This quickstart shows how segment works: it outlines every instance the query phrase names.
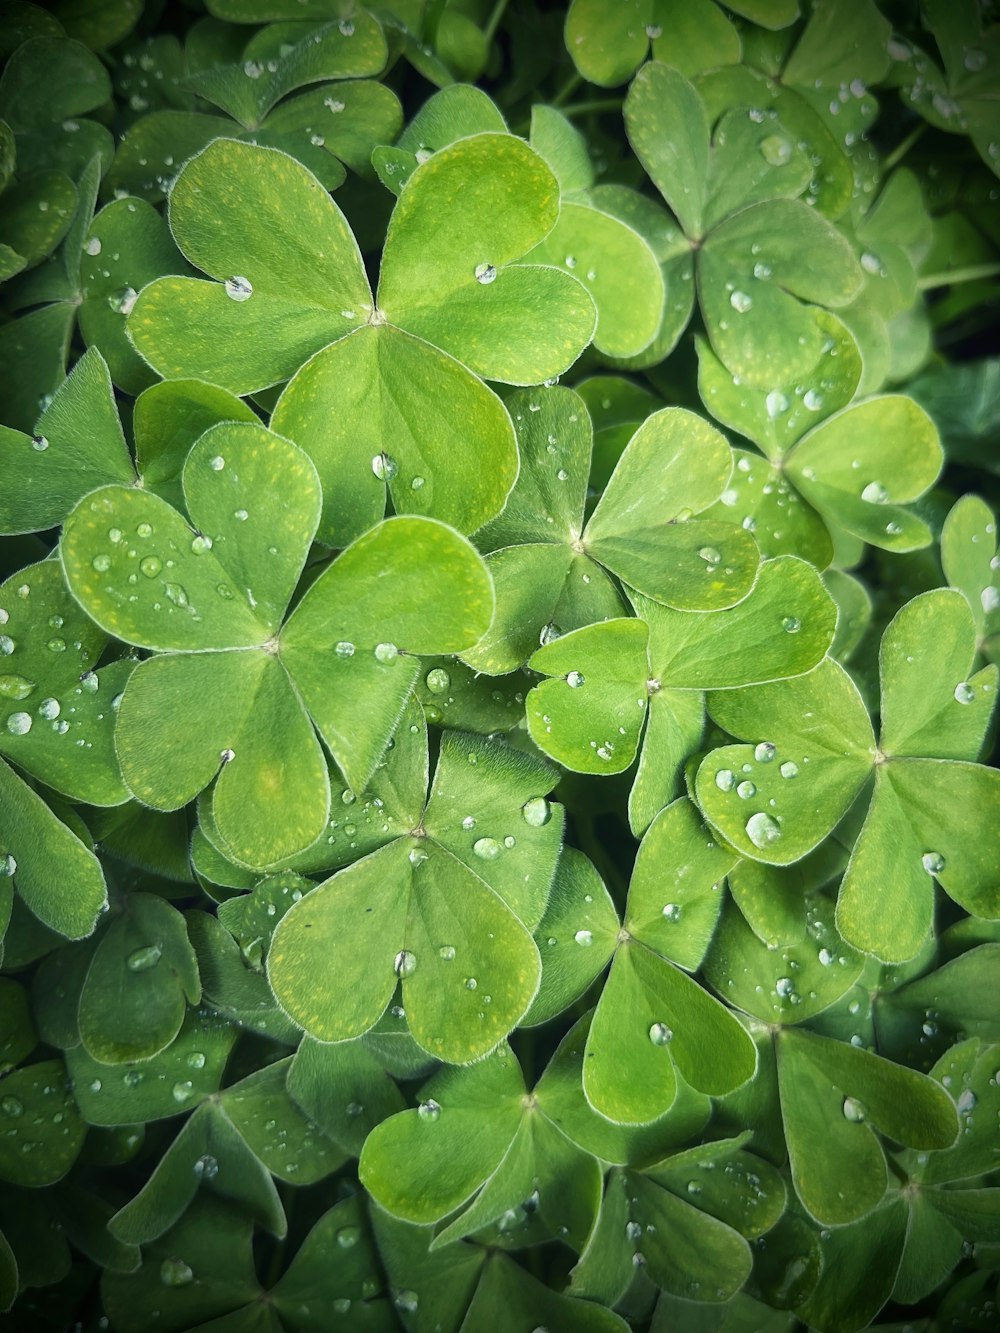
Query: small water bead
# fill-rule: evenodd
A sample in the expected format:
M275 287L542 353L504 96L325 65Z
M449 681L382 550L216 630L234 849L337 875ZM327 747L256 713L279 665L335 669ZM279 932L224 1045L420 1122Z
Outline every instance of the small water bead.
M575 932L574 939L577 944L583 947L588 947L592 944L593 940L592 932L587 929L582 929Z
M0 655L10 656L13 652L15 647L14 641L9 635L0 635Z
M338 22L338 28L341 34L346 37L352 36L355 31L355 26L352 20L347 19L343 19Z
M754 756L757 761L763 763L771 762L774 758L776 753L776 748L774 744L766 741L760 743L755 747Z
M736 784L736 778L733 771L729 769L722 769L717 772L715 776L715 784L719 790L727 792L732 790Z
M866 1115L866 1111L864 1105L856 1099L849 1096L844 1099L842 1111L845 1119L853 1123L861 1123L865 1121Z
M17 869L17 862L15 857L10 852L0 853L0 879L13 877Z
M921 860L923 868L928 874L935 875L939 874L944 870L946 862L944 857L939 853L935 851L928 851L922 854Z
M12 1118L18 1118L23 1114L24 1108L23 1103L18 1099L11 1095L6 1095L0 1101L0 1110L6 1116Z
M172 1097L175 1102L179 1103L183 1103L189 1100L194 1092L194 1087L192 1082L188 1080L182 1080L174 1084L172 1090Z
M961 682L954 688L954 697L957 702L964 705L974 702L975 698L975 690L968 682Z
M711 568L713 568L721 563L722 558L721 553L715 548L710 546L706 546L699 549L698 553L699 557Z
M757 790L755 784L748 780L744 780L738 784L736 790L739 797L745 800L750 799L755 796Z
M219 762L224 765L232 762L235 758L235 750L230 747L222 749L219 753Z
M334 651L337 656L344 659L352 657L355 652L355 645L349 641L339 641L335 646Z
M194 1279L194 1273L190 1266L181 1259L173 1258L168 1258L163 1260L160 1267L160 1280L163 1285L170 1287L179 1287L191 1284Z
M419 1306L419 1299L417 1293L409 1289L404 1289L396 1295L394 1303L399 1310L405 1313L416 1313Z
M33 724L31 717L27 712L19 711L10 714L6 722L7 730L13 735L21 736L26 734L30 731Z
M773 275L773 269L768 263L756 262L753 267L753 276L759 280L765 280L770 279Z
M824 400L820 393L814 389L809 389L803 396L803 404L810 412L818 412L822 408Z
M960 1115L969 1115L975 1108L977 1104L977 1096L971 1088L967 1088L962 1091L957 1100L957 1109Z
M186 608L189 604L187 593L183 586L167 581L164 585L164 592L169 601L180 608Z
M861 493L862 500L869 503L878 504L885 503L888 498L888 492L884 485L877 481L871 481L863 489Z
M111 566L111 557L104 552L93 557L91 564L94 570L99 573L107 572Z
M429 671L425 678L425 685L430 692L436 694L442 694L447 692L451 685L450 673L439 667Z
M108 297L108 303L112 310L126 317L132 312L138 297L137 291L130 286L126 286L118 293Z
M444 961L449 962L454 960L456 955L456 951L454 947L449 945L440 946L439 953L439 957Z
M160 572L162 567L162 563L158 557L152 555L143 558L140 562L139 567L142 574L146 577L152 579L156 577Z
M440 1119L441 1109L439 1104L432 1098L418 1104L418 1118L426 1122L433 1123Z
M30 696L36 687L34 682L30 681L24 677L16 674L0 675L0 698L9 699L15 701L20 701Z
M147 539L153 535L153 527L147 522L140 522L136 527L136 534L143 539Z
M42 701L38 708L38 713L44 720L53 721L58 718L61 711L61 705L55 698L49 697Z
M473 830L476 826L476 819L470 815L463 818L461 822L461 827L468 832Z
M86 254L92 257L99 255L102 249L102 242L97 236L88 238L83 247Z
M782 629L787 633L797 633L801 628L801 623L800 619L794 616L787 616L782 619Z
M818 951L818 960L821 965L825 967L832 965L834 957L833 953L828 949L824 947Z
M374 456L371 461L371 470L377 479L387 482L391 481L398 475L399 469L398 462L384 451Z
M143 1080L143 1074L137 1070L133 1069L126 1072L122 1079L125 1086L131 1089L139 1086Z
M425 477L417 475L419 476L414 476L411 482L411 490L420 490L425 484Z
M211 549L213 545L212 539L206 535L202 534L198 534L192 539L191 546L191 552L195 555L200 555Z
M374 656L377 661L383 664L390 664L396 661L399 655L399 650L396 645L390 642L384 642L376 645L374 649Z
M204 1068L206 1063L206 1056L204 1052L194 1051L189 1053L186 1058L185 1063L189 1068L198 1069Z
M153 944L134 951L127 958L126 967L133 972L140 972L149 970L157 965L162 955L162 948L157 944Z
M476 856L483 860L491 861L496 859L500 854L501 848L499 843L492 838L484 837L477 840L473 845L473 851Z
M765 405L769 418L773 420L788 411L789 405L789 401L786 395L778 390L774 390L767 394L765 401Z
M790 160L792 155L792 145L787 139L780 135L769 135L763 139L759 145L760 154L769 165L780 166L787 164Z
M657 24L648 24L644 27L647 38L651 41L658 40L662 35L662 27Z
M224 285L227 296L232 300L238 302L243 302L251 298L253 294L253 287L250 281L244 276L238 275L226 279Z
M751 842L759 849L766 849L781 838L781 830L778 824L771 816L764 812L759 812L750 817L746 825L746 833Z
M779 772L782 778L787 779L792 779L798 776L799 770L797 765L792 761L784 761L779 768Z
M43 435L37 434L32 436L32 448L37 452L43 452L49 448L49 440Z
M483 285L487 285L493 282L497 276L497 271L494 265L487 263L481 263L474 269L474 274L476 281Z
M993 585L989 585L983 589L980 594L980 599L983 611L987 614L1000 609L1000 589Z
M545 797L539 796L529 799L522 807L522 817L525 823L532 827L541 827L548 823L551 817L551 806Z
M673 924L681 920L683 910L681 905L676 903L666 903L662 909L662 916L669 922Z
M779 977L775 984L775 990L778 996L782 998L788 998L794 993L794 983L790 977Z
M217 1160L212 1154L204 1154L195 1161L193 1168L195 1174L201 1178L207 1180L212 1180L218 1175L219 1169L219 1165Z
M570 688L579 688L585 684L585 677L580 671L572 671L567 674L566 680L567 684Z
M393 969L397 977L404 978L411 976L416 971L417 961L415 954L405 949L398 952L394 960Z
M730 306L739 313L746 313L753 307L753 300L751 296L741 291L737 290L731 293L730 298Z
M465 979L463 983L466 989L472 991L476 990L478 986L478 980L474 977L470 976Z

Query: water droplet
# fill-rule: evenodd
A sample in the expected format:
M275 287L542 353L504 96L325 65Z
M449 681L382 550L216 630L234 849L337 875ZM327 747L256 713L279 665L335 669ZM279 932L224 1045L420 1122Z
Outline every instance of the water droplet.
M128 956L127 963L128 969L133 972L139 972L148 970L156 966L162 955L161 947L157 944L153 944L134 951Z
M441 1108L439 1104L432 1098L418 1104L418 1117L425 1122L435 1122L440 1118Z
M429 671L425 678L425 684L430 693L439 694L446 693L452 683L448 672L442 668L438 667Z
M153 527L147 522L141 522L136 527L136 534L143 539L147 539L153 535Z
M957 1100L957 1109L960 1115L969 1115L975 1108L977 1104L977 1097L974 1091L970 1088L966 1088L960 1094Z
M472 831L476 826L476 821L474 817L470 816L465 816L462 821L461 826L465 831Z
M572 671L567 674L566 681L568 686L575 689L581 687L585 682L585 678L583 674L578 671Z
M24 1109L23 1103L18 1099L12 1095L6 1095L0 1101L0 1110L6 1116L12 1118L20 1117L23 1113Z
M174 1084L172 1090L172 1097L175 1102L179 1103L183 1103L189 1100L192 1096L194 1092L194 1087L192 1082L188 1080L183 1080Z
M698 555L708 566L713 567L717 566L721 561L722 557L720 552L715 547L706 546L699 549Z
M753 302L752 297L742 291L736 290L730 294L730 306L739 313L746 313L752 308Z
M0 697L16 701L20 701L28 697L36 687L34 682L30 681L24 677L16 674L0 675Z
M339 641L335 646L334 651L337 656L341 658L349 658L353 656L355 652L355 646L352 642L346 641Z
M922 854L921 860L924 870L929 874L936 875L943 871L946 863L944 857L939 853L935 851L929 851Z
M765 741L758 744L755 748L754 753L754 757L758 762L765 763L771 762L774 758L776 753L776 748L774 744Z
M139 1086L143 1080L143 1074L138 1070L132 1069L127 1071L123 1077L123 1082L125 1086L131 1089Z
M780 166L787 164L792 157L792 144L781 135L769 135L763 139L759 145L760 154L769 165Z
M676 903L666 903L662 909L662 915L669 923L678 923L681 919L683 910L681 905Z
M194 1051L189 1053L184 1063L190 1068L195 1069L201 1069L205 1067L206 1061L206 1055L202 1052Z
M99 255L102 249L102 243L99 237L93 236L87 239L83 248L88 255L93 257Z
M352 36L355 31L355 26L352 20L347 19L343 19L338 22L338 27L341 34L346 37Z
M474 977L467 977L463 983L466 989L473 991L477 989L478 983L477 979Z
M164 592L169 601L180 608L185 608L189 605L187 593L183 586L167 581L164 585Z
M181 1259L173 1258L168 1258L163 1260L160 1267L160 1279L163 1285L170 1287L179 1287L191 1284L194 1279L194 1273L190 1266Z
M126 317L133 311L138 295L137 291L130 286L126 286L118 293L108 297L108 304L113 311Z
M7 730L13 735L25 735L31 730L32 724L32 717L27 713L20 710L9 715L6 722Z
M774 419L786 412L789 406L789 401L785 394L777 390L775 390L767 394L765 401L766 408L769 418Z
M750 817L746 825L746 833L751 842L759 849L765 849L781 838L781 830L778 824L771 816L764 812L758 812Z
M879 481L872 481L865 486L861 493L861 499L869 503L878 504L884 503L888 498L888 491Z
M339 1229L336 1233L336 1241L339 1248L346 1249L354 1248L361 1236L361 1231L359 1227L355 1226L347 1226Z
M218 1175L219 1169L219 1165L217 1159L210 1154L204 1154L195 1161L193 1169L196 1175L206 1180L212 1180Z
M803 396L803 404L809 411L814 412L821 410L824 401L822 395L814 389L809 389Z
M866 1117L866 1113L864 1105L858 1100L848 1096L844 1100L842 1109L844 1118L853 1123L863 1123Z
M574 939L577 944L583 947L588 947L592 944L593 940L592 932L587 929L580 929L574 935Z
M728 769L722 769L717 772L715 776L715 784L719 790L728 792L732 790L736 784L736 780L734 772Z
M785 761L779 766L779 771L782 778L789 779L795 778L798 774L798 766L792 761Z
M532 827L540 827L548 823L551 816L551 806L546 798L540 796L529 799L522 807L522 817L527 824Z
M54 637L48 641L47 648L53 652L63 652L66 648L66 641L60 637Z
M490 861L496 859L500 854L501 849L499 843L492 838L484 837L477 840L473 845L473 851L475 855L481 859Z
M0 878L9 878L13 877L17 869L17 863L16 859L10 852L5 853L0 853Z
M219 762L224 765L232 762L235 758L235 749L228 747L219 751Z
M211 538L203 534L198 534L192 539L191 546L191 551L195 556L200 555L211 549L213 545Z
M991 585L982 589L980 596L981 605L984 613L988 614L1000 609L1000 590L995 586Z
M487 263L479 263L474 270L474 275L476 279L480 284L487 285L491 283L496 279L497 271L494 265Z
M374 475L379 479L386 482L392 481L398 475L399 469L398 462L384 451L372 457L371 468Z
M212 470L218 472L225 468L225 461L224 457L220 455L216 455L210 460L209 465Z
M662 27L657 24L648 24L644 27L647 38L651 41L658 40L662 35Z
M787 633L797 633L801 628L801 622L798 617L791 616L787 616L782 619L782 629Z
M966 50L963 60L964 68L969 72L975 73L980 71L986 66L988 57L986 52L977 48L970 48Z
M49 440L43 435L37 434L32 436L32 448L37 452L45 452L49 447Z
M160 573L162 566L160 559L154 555L150 555L141 560L139 566L140 570L146 577L151 579L156 577Z
M975 698L975 690L968 682L961 682L954 688L954 697L957 702L964 705L974 702Z
M49 697L42 701L38 708L39 715L45 720L52 721L59 717L61 710L61 706L58 700L52 697Z
M404 978L411 976L416 969L417 964L416 955L405 949L398 952L394 960L393 968L397 977Z
M399 1310L405 1313L414 1313L418 1310L419 1300L417 1293L409 1289L404 1289L396 1295L394 1303Z
M825 967L832 965L834 955L830 950L824 947L819 950L817 955L819 963Z
M744 800L749 799L756 795L756 786L750 780L744 780L737 785L737 795Z
M396 645L390 642L384 642L376 645L374 649L374 656L377 661L383 664L391 664L399 657L399 651Z
M421 489L425 484L425 477L417 475L419 476L414 476L411 482L411 489L416 490Z
M253 294L253 288L251 282L244 276L237 275L226 279L224 285L227 296L232 300L238 302L243 302L249 299Z
M439 957L444 961L448 962L453 961L456 955L456 951L454 947L449 945L440 946L439 953Z
M107 572L111 566L111 557L104 552L93 557L91 563L94 570L99 573Z

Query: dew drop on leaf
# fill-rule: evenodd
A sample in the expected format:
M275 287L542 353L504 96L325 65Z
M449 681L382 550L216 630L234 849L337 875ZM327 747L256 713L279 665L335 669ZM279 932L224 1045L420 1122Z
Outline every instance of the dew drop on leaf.
M929 874L936 875L945 869L945 858L939 853L935 851L928 851L922 854L921 860L924 870Z
M21 1116L24 1110L23 1103L18 1099L10 1094L0 1099L0 1111L6 1116L10 1118L17 1118Z
M809 389L803 396L803 404L810 412L818 412L823 407L823 398L821 394L814 389Z
M209 465L212 470L217 472L223 470L225 467L225 461L224 457L220 455L215 455L210 461Z
M772 743L764 741L760 743L755 747L754 756L757 761L763 763L771 762L776 754L776 747Z
M17 862L14 856L10 852L0 853L0 879L13 877L17 869Z
M7 719L6 723L7 729L11 734L19 736L27 734L31 730L32 724L32 717L26 712L18 711L10 714Z
M140 570L146 577L151 579L156 577L160 573L162 566L161 561L154 554L143 558L140 562L139 566Z
M188 1285L194 1281L194 1273L190 1266L181 1259L173 1258L168 1258L163 1260L160 1267L160 1279L163 1285L170 1287L179 1287Z
M861 498L866 502L876 504L882 504L888 499L888 491L879 481L871 481L863 489L861 493Z
M525 823L532 827L540 827L548 823L551 817L551 806L545 797L539 796L529 799L522 807L522 817Z
M453 961L456 955L456 951L454 947L449 945L440 946L439 953L439 957L445 962Z
M43 435L37 434L32 436L32 448L37 452L43 452L49 448L49 440Z
M732 790L736 784L736 780L734 772L729 769L720 769L715 776L715 784L719 790L727 792Z
M418 1108L418 1117L423 1121L432 1123L437 1121L440 1117L441 1111L440 1105L434 1099L429 1099L419 1104Z
M381 452L372 457L371 466L373 474L379 479L387 482L392 480L398 475L399 467L397 461L385 452Z
M253 294L253 286L245 276L238 275L226 279L224 285L227 296L233 301L240 302L248 300Z
M861 1102L849 1096L844 1099L842 1111L843 1109L844 1118L853 1123L863 1123L866 1117L865 1107Z
M111 564L111 557L105 553L101 553L93 557L91 563L94 570L99 573L107 572L110 568Z
M339 641L335 646L334 651L337 656L341 658L349 658L353 656L355 652L355 645L349 641Z
M585 678L583 674L578 671L570 671L566 677L567 685L571 688L575 689L581 687L585 682Z
M748 780L744 780L737 785L737 794L740 798L745 800L750 799L755 796L757 790L755 784Z
M16 674L0 675L0 698L5 698L14 701L20 701L28 698L35 688L35 684L24 677Z
M153 944L134 951L127 957L127 969L133 972L140 972L149 970L156 966L160 959L163 952L158 944Z
M206 1180L212 1180L218 1175L219 1169L219 1165L217 1159L210 1154L204 1154L195 1161L193 1169L195 1174L199 1177Z
M701 559L710 567L715 567L720 563L722 558L721 553L715 548L710 546L706 546L699 549L698 554Z
M782 619L782 629L787 633L797 633L801 628L801 622L799 618L794 616L787 616Z
M781 829L775 820L765 812L758 812L750 817L746 825L746 833L751 842L758 848L763 850L775 843L781 836Z
M656 1046L664 1046L670 1043L673 1037L673 1032L667 1024L660 1022L655 1022L649 1029L648 1036L651 1043Z
M746 313L752 308L753 302L752 297L742 291L736 290L730 294L730 304L737 313Z
M676 903L666 903L662 909L662 915L665 920L673 924L681 920L683 910L681 905Z
M588 947L592 944L593 940L592 932L587 929L580 929L574 935L574 939L577 944L583 947Z
M39 715L45 720L52 721L59 717L61 710L61 705L57 699L50 697L42 701L38 708Z
M476 856L483 860L491 861L496 859L499 855L501 850L500 845L494 838L484 837L477 840L473 845L473 851Z
M797 765L792 761L785 761L780 765L779 770L781 777L787 779L795 778L798 774L799 770Z
M398 657L399 651L396 645L390 642L383 642L376 645L374 649L374 656L377 661L383 664L392 664Z
M967 682L961 682L954 688L954 697L957 702L964 705L972 703L975 698L975 692L973 687Z
M441 667L430 669L425 678L425 684L430 693L439 694L446 693L452 683L448 672Z
M415 954L407 950L400 950L394 959L393 970L398 977L403 978L411 976L416 969L417 961Z
M497 273L495 266L489 263L480 263L475 267L474 274L476 281L483 285L487 285L491 283L496 279Z

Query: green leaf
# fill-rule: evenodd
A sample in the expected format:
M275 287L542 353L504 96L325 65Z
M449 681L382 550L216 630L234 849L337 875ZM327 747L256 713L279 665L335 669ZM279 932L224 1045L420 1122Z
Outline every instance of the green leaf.
M419 1108L402 1112L380 1123L366 1139L359 1166L360 1179L377 1203L393 1215L424 1225L440 1220L469 1199L500 1165L523 1116L524 1085L519 1065L505 1046L487 1059L464 1069L443 1069L421 1088Z
M646 658L647 628L640 620L620 619L574 631L539 649L530 660L530 667L551 677L530 690L526 702L529 733L538 746L564 766L578 772L609 774L625 771L635 758L646 709L648 666Z
M332 546L345 546L383 517L389 496L397 514L421 514L450 523L463 532L473 532L500 511L517 473L516 445L509 417L499 399L457 361L423 341L389 325L362 329L318 353L297 373L280 396L270 427L298 443L314 462L324 489L324 510L318 537ZM457 466L475 439L475 466Z
M554 107L536 103L531 110L530 140L532 148L542 156L556 175L563 194L568 195L588 189L594 183L594 171L588 151L585 137L573 126L566 116Z
M595 1014L588 1041L584 1072L584 1088L588 1101L602 1115L621 1124L648 1124L668 1110L676 1095L677 1073L697 1090L716 1095L731 1091L754 1076L757 1055L750 1037L732 1014L700 985L638 943L625 942L616 955Z
M159 278L142 291L127 326L138 352L165 378L204 378L236 393L248 393L285 380L317 350L366 320L372 309L371 294L356 242L339 208L309 170L279 151L222 139L212 143L185 165L171 192L169 220L175 240L187 259L217 282L179 277Z
M152 894L129 894L122 911L103 934L94 952L80 998L79 1020L81 1037L88 1054L101 1063L115 1065L150 1058L167 1048L180 1031L188 1003L197 1004L202 996L197 964L181 915L166 902Z
M709 709L716 721L733 734L754 742L715 750L700 765L695 783L696 800L711 825L744 856L779 866L798 861L821 842L848 809L871 770L875 747L867 712L849 675L831 659L825 659L813 672L787 681L710 695Z
M816 571L805 562L786 555L763 563L756 582L746 598L728 609L695 613L669 608L640 597L632 598L638 615L648 624L650 633L649 657L652 677L672 689L727 689L808 673L820 663L832 641L838 612ZM785 622L792 618L799 626L794 634L786 631Z
M963 593L971 609L976 630L980 636L996 633L996 613L1000 606L1000 595L992 562L996 546L996 530L993 512L985 502L975 495L966 495L959 499L947 516L941 534L941 560L948 583Z
M368 1136L378 1125L404 1108L403 1097L377 1058L359 1041L328 1044L304 1036L297 1050L288 1073L288 1092L309 1117L318 1123L327 1135L345 1151L358 1157Z
M818 1283L801 1308L803 1313L817 1328L834 1330L862 1327L871 1322L889 1299L896 1279L906 1234L906 1209L903 1199L891 1195L882 1205L854 1224L827 1230L821 1234L822 1266ZM850 1281L844 1281L846 1273L852 1275Z
M832 526L839 526L871 543L892 550L911 550L928 543L927 528L919 518L897 508L921 496L935 482L944 458L933 422L913 400L901 395L885 395L855 405L833 415L802 439L787 462L787 470L804 496Z
M789 84L826 86L856 77L867 83L877 82L884 76L889 64L887 45L891 34L890 23L870 0L848 0L835 13L830 5L823 5L814 10L784 70L784 78Z
M4 391L0 411L6 425L25 432L33 431L39 413L65 379L67 358L75 320L75 308L65 303L54 303L33 310L0 326L0 385Z
M638 591L659 601L687 609L708 610L732 605L748 593L760 561L756 546L749 533L726 524L685 521L717 500L729 477L733 459L727 443L715 429L686 409L666 408L647 419L626 448L585 530L583 541L588 552Z
M523 1022L525 1026L541 1024L561 1013L588 988L604 969L616 948L619 925L618 916L608 891L592 863L576 849L566 846L561 852L544 916L534 929L534 937L542 959L542 976L539 990ZM528 806L532 818L541 818L540 806Z
M306 1236L286 1271L268 1294L269 1301L288 1326L318 1331L325 1322L327 1327L348 1329L357 1328L364 1333L390 1333L395 1326L395 1316L387 1300L373 1298L383 1288L384 1280L368 1225L368 1211L359 1195L346 1198L323 1214ZM330 1264L330 1255L337 1254L337 1264ZM236 1320L243 1318L243 1312L237 1312Z
M699 295L712 348L731 373L764 389L810 375L820 360L823 341L807 302L835 308L847 305L858 292L862 274L851 247L833 226L800 199L771 199L740 210L714 228L702 248L698 270ZM755 271L770 273L766 278L754 277Z
M701 239L706 201L710 147L710 126L705 105L695 89L679 71L659 62L650 62L639 71L625 99L624 112L626 131L634 152L691 239Z
M218 1016L202 1010L189 1010L178 1036L172 1044L151 1059L111 1068L93 1059L81 1045L66 1052L66 1063L80 1112L88 1124L109 1126L132 1125L187 1113L219 1091L225 1064L237 1038L238 1028L219 1021Z
M706 721L704 695L698 691L661 689L650 694L647 723L635 779L629 794L628 813L630 826L635 836L641 836L655 816L680 793L683 767L690 755L700 748Z
M703 1212L722 1221L747 1238L754 1239L771 1230L783 1214L786 1201L785 1182L777 1170L763 1159L741 1149L742 1136L698 1146L673 1155L649 1170L648 1176L679 1197L697 1200L697 1207Z
M77 203L77 191L72 181L61 172L48 171L34 173L6 190L0 200L0 224L7 243L24 259L24 267L36 266L53 253L69 228Z
M593 335L596 321L592 299L572 275L541 265L518 263L557 223L559 199L558 183L543 160L523 142L509 135L484 134L461 140L433 156L414 173L393 214L385 244L378 294L378 307L389 321L454 355L481 376L509 383L532 384L562 373L576 360ZM525 309L545 310L545 324L525 319Z
M76 502L89 491L108 483L133 484L135 475L120 423L108 369L99 351L85 352L38 420L36 433L32 438L15 431L0 430L0 446L4 472L10 483L0 501L0 525L4 532L26 532L48 528L62 521Z
M419 672L414 655L453 654L473 645L487 628L493 611L493 586L481 559L461 535L437 521L421 518L393 518L383 523L355 542L317 579L294 611L281 634L281 658L345 777L356 792L363 790L394 729Z
M661 956L692 972L698 968L706 954L719 913L721 883L736 861L732 853L717 845L703 824L693 803L683 797L661 811L646 830L634 865L625 914L625 928L630 935Z
M65 1176L79 1155L86 1132L70 1090L62 1061L52 1060L28 1065L7 1074L3 1081L3 1098L0 1106L5 1122L5 1130L0 1140L0 1179L13 1184L35 1188L51 1185Z
M0 113L16 132L44 128L64 119L84 113L105 103L111 95L110 79L101 61L79 41L72 41L60 36L32 36L21 44L8 61L0 81Z
M0 760L0 840L5 855L0 861L12 875L18 896L37 920L67 938L80 939L90 934L107 902L107 891L101 866L94 854L30 787L23 783L5 763Z

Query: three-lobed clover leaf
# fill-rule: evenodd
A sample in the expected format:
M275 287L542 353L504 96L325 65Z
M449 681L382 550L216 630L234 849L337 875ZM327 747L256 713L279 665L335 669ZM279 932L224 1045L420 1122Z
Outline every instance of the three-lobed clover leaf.
M126 783L134 796L157 809L178 809L216 779L212 816L233 857L249 865L268 866L306 847L321 835L329 814L329 774L314 724L352 785L362 790L387 743L419 670L413 653L455 650L476 639L492 610L492 590L483 565L464 539L445 526L427 519L391 519L359 541L317 579L284 624L287 609L319 520L320 490L314 468L297 447L254 424L219 424L202 435L185 464L182 482L194 529L168 503L145 491L112 486L93 492L78 505L65 524L60 556L70 589L105 630L155 653L134 671L119 709L116 746Z
M165 377L202 376L242 394L290 379L271 420L274 429L294 439L315 460L326 495L320 539L344 546L383 514L387 484L397 511L430 514L471 532L499 511L517 473L516 448L507 412L478 377L530 384L564 372L588 343L595 327L594 302L574 277L545 265L519 262L551 229L559 215L558 183L542 159L513 135L483 134L459 141L422 163L395 207L386 239L376 305L355 239L337 205L307 169L277 151L221 139L188 162L170 193L170 222L176 241L189 260L216 280L162 278L142 291L128 325L139 352ZM479 460L459 481L445 464L467 448L471 421ZM526 306L546 313L542 321L523 319ZM338 426L331 438L328 421L331 412Z
M837 926L849 943L886 961L905 961L918 953L931 929L935 879L956 902L987 919L1000 915L993 872L997 840L988 813L994 800L996 770L974 763L991 716L996 694L995 666L973 674L976 641L972 615L961 593L936 589L907 602L887 628L880 648L881 734L877 744L863 703L845 670L829 659L809 675L782 684L712 695L708 708L719 725L746 742L714 750L700 765L695 782L696 799L711 824L743 856L777 866L797 862L825 838L874 776L872 802L848 864L838 899Z
M400 981L407 1024L419 1047L433 1056L463 1065L493 1050L527 1012L539 986L539 952L531 935L544 913L560 844L561 810L546 801L555 773L543 760L498 742L455 732L445 733L433 782L428 795L426 736L414 723L423 762L410 770L405 801L411 822L376 851L353 862L293 906L276 928L267 959L268 977L280 1005L307 1032L322 1041L343 1041L369 1031L387 1008ZM333 976L325 968L329 959L336 960Z

